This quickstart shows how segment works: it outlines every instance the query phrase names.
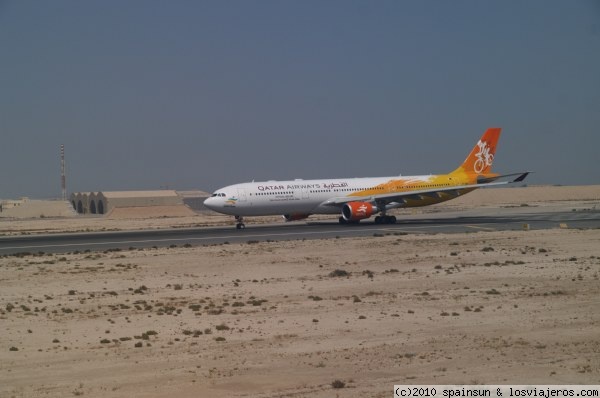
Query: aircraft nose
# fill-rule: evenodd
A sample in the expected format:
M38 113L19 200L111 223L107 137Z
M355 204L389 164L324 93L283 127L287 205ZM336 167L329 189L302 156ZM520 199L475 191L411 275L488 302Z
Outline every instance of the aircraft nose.
M215 204L217 198L215 197L210 197L206 199L205 199L204 203L203 201L204 206L210 209L214 209L216 206L217 208L216 203Z

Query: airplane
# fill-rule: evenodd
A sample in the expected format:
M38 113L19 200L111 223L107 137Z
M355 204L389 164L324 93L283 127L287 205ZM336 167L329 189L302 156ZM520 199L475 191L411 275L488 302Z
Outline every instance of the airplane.
M393 209L425 206L440 203L460 196L479 188L522 182L530 172L524 172L502 175L492 173L491 168L502 128L489 128L475 145L463 163L456 169L448 174L367 178L352 178L332 179L250 182L232 185L217 190L203 203L207 208L220 213L235 216L237 230L245 228L244 216L282 215L287 222L304 219L314 214L339 214L339 224L355 224L376 214L375 224L394 224L397 220L395 216L387 215L387 211ZM506 181L496 181L509 177L517 177Z

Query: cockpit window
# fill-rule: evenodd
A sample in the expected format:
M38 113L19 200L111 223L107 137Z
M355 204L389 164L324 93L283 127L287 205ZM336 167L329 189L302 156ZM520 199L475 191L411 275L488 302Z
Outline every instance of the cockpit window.
M224 197L226 196L225 193L214 193L210 196L213 197Z

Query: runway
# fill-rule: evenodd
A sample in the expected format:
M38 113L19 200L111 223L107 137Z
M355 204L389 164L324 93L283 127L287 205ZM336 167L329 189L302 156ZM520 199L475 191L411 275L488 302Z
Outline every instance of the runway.
M366 220L357 225L340 225L335 221L298 222L275 224L253 224L249 222L245 230L236 230L234 226L181 229L82 233L5 237L0 237L0 255L9 255L19 253L56 253L115 250L131 250L141 248L192 245L207 245L229 243L242 243L252 241L273 241L377 236L389 234L396 235L411 234L460 233L481 231L528 230L535 230L557 228L570 228L579 229L600 228L600 211L593 209L574 209L560 207L476 209L468 211L399 216L397 225L376 225L370 220Z

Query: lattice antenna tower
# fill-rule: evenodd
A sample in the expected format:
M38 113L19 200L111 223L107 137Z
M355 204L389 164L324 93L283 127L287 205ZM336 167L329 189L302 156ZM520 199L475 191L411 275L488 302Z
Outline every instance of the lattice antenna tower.
M65 165L64 146L64 145L61 145L61 181L62 197L63 202L67 199L66 186Z

